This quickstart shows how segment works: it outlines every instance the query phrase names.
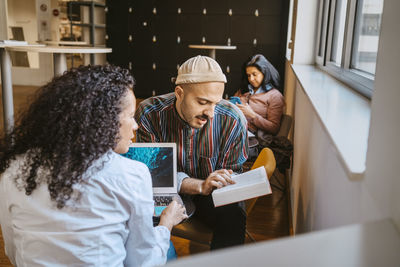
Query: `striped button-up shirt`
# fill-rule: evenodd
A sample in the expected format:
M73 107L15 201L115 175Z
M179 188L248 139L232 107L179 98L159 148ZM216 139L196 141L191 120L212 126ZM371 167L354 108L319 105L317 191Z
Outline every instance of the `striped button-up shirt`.
M220 169L231 169L235 172L241 172L243 163L247 160L248 152L247 122L242 112L235 106L226 100L222 100L216 105L213 118L209 119L203 127L198 129L190 127L185 121L181 119L175 107L175 94L172 93L150 98L141 102L136 112L136 120L139 125L136 136L138 142L173 142L177 144L178 162L178 187L180 188L181 181L187 177L203 179L207 178L211 172Z

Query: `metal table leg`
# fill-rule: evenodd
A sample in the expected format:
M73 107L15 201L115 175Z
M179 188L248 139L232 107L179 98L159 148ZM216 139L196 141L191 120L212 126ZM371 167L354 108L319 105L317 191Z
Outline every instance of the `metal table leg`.
M53 53L53 60L54 72L54 76L61 76L67 69L66 54L64 53Z
M215 61L216 57L216 49L210 49L209 52L209 57L213 58Z
M1 66L2 90L3 111L4 125L4 129L6 133L10 133L14 126L14 117L13 94L12 82L11 69L11 60L10 56L8 52L5 48L0 48Z

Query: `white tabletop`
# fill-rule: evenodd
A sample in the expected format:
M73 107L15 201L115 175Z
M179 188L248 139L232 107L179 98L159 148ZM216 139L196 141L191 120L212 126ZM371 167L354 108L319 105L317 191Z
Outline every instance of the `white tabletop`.
M187 47L191 48L204 49L215 49L230 50L234 50L238 47L234 46L217 45L190 45Z
M50 45L59 45L76 46L84 46L88 45L88 43L83 41L43 41L43 43Z
M13 47L45 47L45 45L43 44L29 44L23 45L19 44L15 45L17 44L0 44L0 48L8 48L6 49Z
M90 47L70 46L15 46L11 47L7 47L7 50L14 51L32 52L49 53L111 53L113 49L109 48L99 47Z

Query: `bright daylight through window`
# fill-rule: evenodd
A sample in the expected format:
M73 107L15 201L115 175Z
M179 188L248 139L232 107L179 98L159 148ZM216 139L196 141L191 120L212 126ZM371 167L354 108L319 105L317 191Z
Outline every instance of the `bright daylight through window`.
M332 75L341 80L364 95L368 97L372 95L378 48L380 28L383 6L383 0L321 0L319 8L319 19L316 58L316 63L323 69Z
M357 11L356 20L354 29L351 68L357 69L371 74L375 74L376 63L381 19L383 7L383 0L361 0L362 6Z

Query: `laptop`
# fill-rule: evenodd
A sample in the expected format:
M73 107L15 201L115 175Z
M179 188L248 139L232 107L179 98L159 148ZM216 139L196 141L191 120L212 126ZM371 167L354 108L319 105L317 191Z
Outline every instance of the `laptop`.
M122 155L128 158L139 161L147 165L150 171L152 177L153 195L155 209L154 216L157 217L161 215L161 213L169 204L174 199L183 204L182 200L177 192L177 160L176 143L132 143L128 152Z

